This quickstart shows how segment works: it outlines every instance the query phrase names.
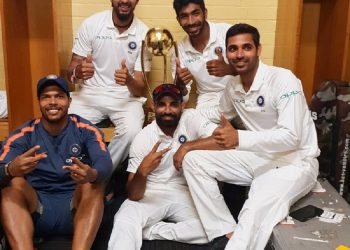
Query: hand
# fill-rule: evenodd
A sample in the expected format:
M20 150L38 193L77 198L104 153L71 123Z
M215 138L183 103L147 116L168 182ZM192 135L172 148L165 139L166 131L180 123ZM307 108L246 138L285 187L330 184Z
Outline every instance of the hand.
M130 74L126 65L126 61L124 58L121 62L121 69L116 69L114 74L114 78L116 82L117 83L121 85L127 85L130 81L132 77Z
M84 183L94 182L97 178L97 170L93 168L92 168L88 165L83 163L75 157L71 157L72 162L73 162L72 166L64 166L63 169L70 171L71 175L71 178L75 181L80 184L86 184Z
M176 74L177 80L176 84L178 85L184 95L188 94L187 93L187 90L186 85L192 81L193 79L193 77L191 73L188 69L189 68L181 68L180 62L179 58L176 58Z
M174 155L173 158L173 162L176 169L176 170L180 171L182 167L182 162L184 157L187 153L188 151L186 145L187 144L182 144L178 149Z
M228 75L232 75L233 73L233 67L232 67L228 64L226 64L221 50L215 50L216 55L217 53L218 59L214 59L207 62L207 70L209 74L217 77L222 77Z
M219 146L224 148L225 149L232 149L238 146L239 140L238 136L238 132L230 123L224 116L225 115L221 114L221 119L220 126L214 130L213 134L215 141Z
M157 152L157 150L159 146L161 143L161 141L158 141L153 147L151 151L143 160L140 165L139 169L139 173L144 176L148 176L152 171L158 167L165 153L169 151L170 149L171 148L166 148Z
M46 153L45 152L37 154L36 155L36 151L41 147L38 145L36 145L24 153L16 157L9 165L8 170L10 175L14 177L23 177L24 175L29 173L35 169L39 160L40 160L47 157Z
M76 66L75 70L75 74L76 78L86 80L92 78L94 74L95 69L93 64L92 61L92 57L90 54L82 60L81 63Z

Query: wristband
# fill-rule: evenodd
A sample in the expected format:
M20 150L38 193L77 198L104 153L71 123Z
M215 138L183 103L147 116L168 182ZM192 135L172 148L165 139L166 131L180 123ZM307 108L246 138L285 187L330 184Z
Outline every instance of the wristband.
M7 163L6 163L4 167L5 175L9 177L13 177L12 176L9 171L9 166L12 161L11 161Z

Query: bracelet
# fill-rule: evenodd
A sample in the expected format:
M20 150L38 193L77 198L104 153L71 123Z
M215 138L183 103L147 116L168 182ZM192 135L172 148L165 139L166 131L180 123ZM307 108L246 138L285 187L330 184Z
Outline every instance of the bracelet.
M4 167L5 173L6 176L13 177L10 172L9 169L10 163L13 161L9 161L11 162L6 163Z
M78 63L73 70L72 77L76 79L80 79L76 76L76 70L79 65Z

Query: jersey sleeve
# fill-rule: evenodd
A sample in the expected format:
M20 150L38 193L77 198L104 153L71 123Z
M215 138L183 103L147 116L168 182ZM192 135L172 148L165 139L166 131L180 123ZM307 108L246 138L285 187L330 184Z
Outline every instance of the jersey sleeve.
M195 140L201 138L206 138L212 135L213 131L217 128L217 124L216 124L212 122L208 119L200 114L200 112L196 110L189 110L186 119L186 127L188 131L192 138L190 139Z
M91 167L97 170L98 175L96 181L98 183L102 182L107 179L110 175L112 170L112 161L110 155L104 142L103 133L96 127L91 125L86 129L88 130L87 135L86 146L90 159L91 163Z
M8 139L3 142L0 152L0 186L2 186L6 185L7 181L9 180L7 176L5 176L5 170L4 168L6 164L12 161L18 156L30 149L30 146L27 142L26 133L27 130L30 130L30 128L25 126L19 129L17 129L9 135Z
M89 24L89 19L83 21L79 28L76 36L74 40L74 44L72 50L73 53L78 55L81 56L85 57L92 52L92 44L91 33L92 31Z
M136 173L142 161L150 151L150 149L147 153L147 151L144 140L142 143L140 132L135 138L131 145L129 155L129 161L127 171L132 173Z

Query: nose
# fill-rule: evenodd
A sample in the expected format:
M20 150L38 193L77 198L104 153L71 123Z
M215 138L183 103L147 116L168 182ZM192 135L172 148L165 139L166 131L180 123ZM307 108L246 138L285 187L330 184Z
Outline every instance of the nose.
M244 53L243 49L238 49L237 52L237 58L241 58L244 57Z
M190 15L189 14L188 20L188 24L191 25L194 23L194 18Z
M56 98L55 97L51 97L50 100L50 104L55 104L56 102Z

